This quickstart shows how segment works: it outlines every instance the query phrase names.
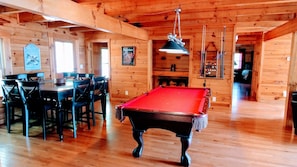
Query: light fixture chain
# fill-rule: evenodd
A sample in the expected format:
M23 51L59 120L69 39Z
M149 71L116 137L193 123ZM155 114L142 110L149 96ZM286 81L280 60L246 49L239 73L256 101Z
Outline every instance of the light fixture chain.
M175 29L176 31L176 25L178 17L178 12L176 8L175 20L174 23L173 31L173 35L176 36Z
M180 21L180 14L181 10L179 7L177 10L178 24L178 32L180 40L182 40L181 35Z

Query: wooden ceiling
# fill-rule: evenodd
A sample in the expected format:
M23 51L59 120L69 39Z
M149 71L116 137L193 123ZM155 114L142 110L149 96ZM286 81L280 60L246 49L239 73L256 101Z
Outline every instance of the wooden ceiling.
M198 0L106 0L60 0L54 4L49 0L38 1L34 0L26 0L26 2L19 0L12 2L9 0L0 0L0 12L3 14L17 14L20 23L33 22L40 22L45 24L50 28L68 28L72 31L88 32L89 31L105 31L125 33L125 31L114 28L116 23L129 28L126 30L133 30L133 26L137 29L146 30L168 28L172 28L175 17L175 9L181 8L181 28L202 26L204 24L235 24L237 33L246 33L261 32L265 33L274 29L292 20L296 20L297 6L297 0ZM42 17L45 15L55 19L53 20ZM0 18L0 23L5 24L5 21ZM134 25L130 28L128 24ZM92 16L95 21L91 21ZM145 34L142 39L146 39Z

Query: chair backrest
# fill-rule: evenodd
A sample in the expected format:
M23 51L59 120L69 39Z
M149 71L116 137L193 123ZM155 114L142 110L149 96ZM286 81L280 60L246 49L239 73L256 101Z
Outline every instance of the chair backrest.
M16 79L2 79L1 82L1 86L3 94L3 102L8 103L21 103L21 100L17 84L15 80Z
M18 88L20 95L22 101L25 108L25 110L30 110L41 109L39 108L43 106L42 102L40 90L40 86L38 81L26 81L16 80L17 84L18 84Z
M23 73L24 74L18 74L17 77L18 80L27 81L27 77L28 79L27 74Z
M90 78L92 80L94 76L94 74L92 73L78 73L77 75L77 79L84 80L82 79Z
M63 72L63 78L70 79L76 79L77 77L77 73L75 72Z
M105 97L107 92L107 81L105 77L99 76L95 76L97 77L93 77L92 86L91 97L92 99L93 97L94 101L99 100L101 98Z
M18 79L17 75L18 76L17 74L13 74L11 75L5 75L5 79Z
M28 78L26 73L22 73L20 74L6 75L5 78L8 79L15 79L22 80L26 81L27 79Z
M74 104L78 103L85 102L89 103L90 101L90 89L91 79L89 78L82 80L74 80L73 83L73 92L72 103Z
M41 81L45 80L45 77L44 72L37 72L35 73L28 73L27 76L27 80L30 81Z

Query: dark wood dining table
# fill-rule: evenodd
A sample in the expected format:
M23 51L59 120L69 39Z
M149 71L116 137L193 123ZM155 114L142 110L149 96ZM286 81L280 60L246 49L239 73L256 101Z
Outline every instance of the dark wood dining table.
M59 84L61 85L56 84L52 81L46 81L40 84L40 89L42 97L47 98L53 99L56 101L57 105L56 111L57 111L56 115L57 119L57 129L59 136L60 141L63 141L63 117L62 104L63 100L64 100L69 97L72 97L73 89L73 81L69 80L71 81L66 81L66 83L64 84Z

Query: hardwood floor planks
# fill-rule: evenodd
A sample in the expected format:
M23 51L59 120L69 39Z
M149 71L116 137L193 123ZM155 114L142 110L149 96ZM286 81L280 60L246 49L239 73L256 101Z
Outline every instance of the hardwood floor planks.
M17 125L12 126L13 131L10 135L6 131L5 126L1 126L0 131L0 161L1 167L15 166L30 167L40 167L44 166L55 167L81 166L88 167L106 166L137 167L150 167L155 166L166 167L179 166L181 148L180 139L172 132L160 129L149 129L144 135L144 150L141 158L135 158L130 154L137 145L132 136L132 128L128 118L122 123L115 119L114 112L114 106L119 103L111 102L108 107L108 113L106 122L103 122L101 115L98 114L97 125L89 131L84 123L78 127L77 139L72 138L72 132L69 130L65 130L64 142L58 142L58 136L54 133L48 134L48 139L44 141L41 134L34 136L27 138L23 136ZM192 160L191 167L236 167L240 166L245 167L291 167L296 166L297 152L297 136L293 135L291 130L282 128L283 111L283 107L278 104L267 104L244 100L238 100L233 106L232 111L209 111L209 126L201 132L193 132L193 136L191 145L188 150ZM39 129L37 128L33 130L36 135ZM100 107L100 102L96 107Z

